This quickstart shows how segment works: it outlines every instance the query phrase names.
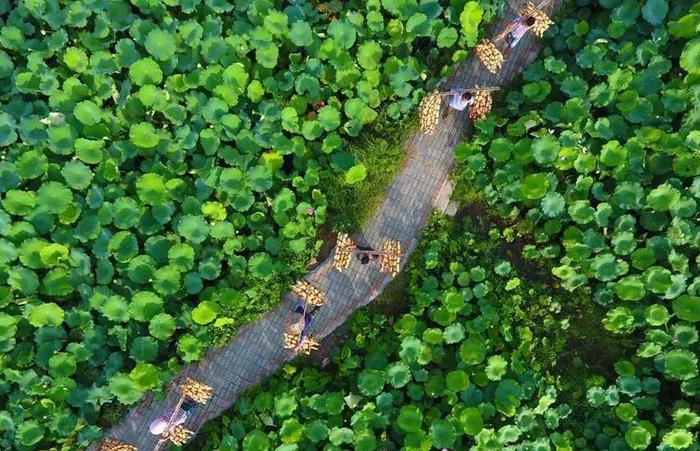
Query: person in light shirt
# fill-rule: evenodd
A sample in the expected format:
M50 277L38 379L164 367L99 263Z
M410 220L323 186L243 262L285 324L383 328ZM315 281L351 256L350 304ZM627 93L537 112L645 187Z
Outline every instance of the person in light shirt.
M474 96L470 92L466 91L463 92L459 91L452 94L448 107L443 115L443 119L448 115L450 110L464 111L468 107L474 104L475 100Z
M188 416L196 405L194 401L187 399L182 404L178 410L177 413L170 424L170 432L177 426L184 424L188 417ZM170 411L166 411L163 415L152 421L149 427L149 432L154 435L161 435L165 432L168 425L168 422L174 412Z
M503 53L504 58L507 58L511 49L515 48L520 41L536 22L535 18L530 16L528 17L520 16L511 23L511 28L506 37L506 47Z

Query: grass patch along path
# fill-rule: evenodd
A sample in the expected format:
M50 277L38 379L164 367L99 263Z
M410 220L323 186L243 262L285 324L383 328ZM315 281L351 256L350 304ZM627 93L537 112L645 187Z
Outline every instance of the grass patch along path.
M394 126L380 131L376 129L360 137L349 147L356 163L364 165L367 169L367 177L359 183L351 184L346 183L344 174L329 174L323 184L328 192L329 214L331 225L335 230L350 233L360 230L369 220L384 198L384 191L392 182L396 174L406 161L407 154L404 148L405 140L418 129L417 116L413 113Z
M459 141L468 119L464 113L449 115L430 136L416 134L409 137L404 146L407 155L406 160L386 192L384 199L364 228L355 238L376 248L387 238L400 241L405 252L410 253L420 237L420 231L434 207L438 193L447 182L454 160L453 149ZM239 334L225 346L212 350L198 363L187 367L173 378L173 382L192 377L213 387L215 395L209 404L197 408L185 426L196 433L206 421L217 417L230 407L242 392L258 383L296 355L282 347L282 332L292 310L293 299L288 295L279 306L255 322L240 329ZM343 273L333 270L330 257L305 277L326 294L326 304L318 311L311 333L320 339L334 331L354 310L367 304L377 296L391 279L374 265L362 266L356 261ZM473 55L462 63L451 79L445 83L445 89L481 86L504 86L511 82L533 58L537 50L535 38L530 34L512 51L509 59L498 74L490 74ZM176 404L177 390L170 389L168 398L161 400L146 398L130 412L121 424L108 431L107 436L137 446L139 450L153 450L158 438L148 432L148 423ZM550 11L558 7L559 1L554 1L547 7ZM521 2L513 1L511 15ZM505 25L503 21L495 26L495 33Z

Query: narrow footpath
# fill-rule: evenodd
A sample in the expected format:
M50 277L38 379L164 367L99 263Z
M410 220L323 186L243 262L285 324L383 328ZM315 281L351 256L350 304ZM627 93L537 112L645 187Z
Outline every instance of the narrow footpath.
M406 255L402 259L402 267L418 241L428 216L434 209L445 210L450 190L449 176L454 162L454 149L460 140L469 120L466 112L457 114L453 111L431 135L416 134L408 138L404 147L409 154L406 162L387 191L385 199L363 231L354 238L356 242L365 243L378 250L386 239L399 240ZM292 352L283 348L283 330L292 313L293 298L288 294L277 308L269 312L257 321L240 329L237 335L224 347L213 349L200 361L183 369L174 379L172 383L191 377L213 387L215 394L209 403L195 409L193 418L188 419L185 427L196 432L207 421L218 417L236 401L240 394L276 371L281 365L295 357ZM350 267L342 273L333 269L332 255L304 277L326 294L326 302L317 313L311 332L319 341L340 326L352 312L373 300L392 278L380 271L378 265L362 265L355 259L351 259ZM537 38L528 32L497 74L489 73L473 53L440 88L445 89L494 86L505 87L536 57L538 50ZM135 446L141 451L153 450L158 438L148 432L149 423L177 403L177 389L170 389L168 399L157 401L147 396L129 412L121 424L106 432L107 436ZM492 36L499 32L523 2L513 1L508 16L490 27ZM550 14L559 7L560 1L554 0L545 9Z

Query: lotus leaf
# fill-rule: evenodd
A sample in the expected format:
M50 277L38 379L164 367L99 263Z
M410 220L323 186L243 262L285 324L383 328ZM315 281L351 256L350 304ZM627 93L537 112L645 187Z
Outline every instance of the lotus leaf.
M186 239L196 244L203 242L206 238L209 232L209 227L204 218L198 215L185 215L180 220L177 227L178 233Z
M161 61L166 61L172 58L176 52L175 37L166 31L157 28L150 31L146 37L145 46L146 50L155 58Z
M307 22L302 21L298 21L293 23L290 29L288 36L291 41L295 46L302 47L311 45L313 41L313 37L311 28Z
M130 65L129 70L129 77L133 83L139 86L149 84L158 85L162 81L163 73L159 65L152 58L142 58Z
M457 343L463 340L465 335L465 330L463 324L456 323L451 325L447 327L442 335L446 343L451 344Z
M525 177L522 182L521 189L523 196L527 199L532 199L534 200L543 198L549 188L549 181L545 175L540 173L535 174L531 174Z
M520 405L520 399L523 393L522 388L517 382L511 379L504 379L499 382L495 392L495 401L497 409L506 416L513 416Z
M329 430L325 423L320 420L315 420L306 426L305 432L305 436L313 443L318 443L327 437Z
M604 327L608 330L615 333L627 333L633 329L634 325L634 318L630 309L625 307L617 307L607 312L603 322Z
M557 159L560 149L560 144L556 139L551 137L551 135L546 134L535 140L532 145L532 150L535 161L542 166L550 166Z
M65 181L69 187L77 191L84 190L89 187L94 176L94 175L88 166L79 161L70 161L65 164L61 170L61 173Z
M32 211L36 205L36 197L35 193L30 191L11 190L7 192L2 204L5 210L9 213L14 215L23 216L27 215L32 212Z
M160 140L160 138L152 124L144 122L132 125L129 131L129 136L132 143L137 146L143 148L152 148L158 144ZM91 163L89 160L85 162Z
M170 315L166 313L160 313L153 316L150 320L148 329L150 334L154 337L160 340L164 340L170 337L174 333L176 326L174 318Z
M348 170L345 177L346 183L350 184L350 185L358 183L364 180L367 176L367 170L364 164L359 164L354 166Z
M201 324L207 324L214 320L218 314L221 310L217 304L213 302L209 301L202 301L192 312L192 318L196 323Z
M153 364L140 362L130 372L129 376L136 389L141 391L145 391L154 387L159 383L159 373L157 368Z
M133 404L140 399L142 392L136 389L128 374L118 373L111 378L108 385L111 393L122 403L128 405Z
M628 276L620 279L615 285L615 292L619 298L628 301L638 301L644 297L645 293L644 283L636 276Z
M19 445L27 447L33 446L40 442L45 433L45 428L41 426L38 422L31 420L21 423L16 431L16 440Z
M456 392L462 391L467 389L470 385L467 373L461 370L457 370L451 372L446 375L446 385L447 389Z
M486 374L489 379L494 381L501 380L506 373L508 368L508 362L502 356L498 355L494 355L489 357L487 361L486 370Z
M51 296L65 296L74 291L74 287L70 279L70 274L65 268L53 268L47 272L42 281L42 293Z
M148 291L139 291L134 294L128 307L129 314L137 321L148 322L156 315L161 313L163 309L163 300L153 293Z
M565 199L561 194L554 192L549 192L542 198L541 202L541 206L543 213L549 217L553 218L558 216L564 212L566 204Z
M700 64L697 62L700 61L700 37L686 43L680 57L680 66L686 71L692 74L696 74L700 72Z
M655 293L662 294L671 288L672 284L671 272L665 268L657 266L651 266L644 272L645 282L645 286L651 291Z
M413 362L417 360L419 355L421 351L421 341L414 337L407 337L402 340L400 353L399 354L403 360L409 362Z
M64 312L62 308L55 303L44 303L42 304L28 307L27 319L31 325L36 327L49 326L58 326L64 321Z
M474 45L477 38L479 25L483 17L484 11L478 2L474 1L470 1L465 4L459 18L462 28L462 32L468 45Z
M75 115L76 119L84 125L94 125L100 122L101 115L101 111L99 107L94 102L87 100L89 101L83 101L76 104L73 110L73 114Z
M198 360L201 356L203 352L203 343L191 334L185 334L179 338L178 343L178 350L181 354L184 361L188 362L192 362Z
M666 184L661 185L651 191L647 196L646 200L647 204L655 210L659 212L669 211L680 198L680 193L677 189L666 183Z
M14 336L17 329L16 325L18 321L18 319L5 313L0 313L0 342L2 342L10 339Z
M47 182L42 184L36 195L36 202L38 207L50 213L57 214L65 212L70 206L73 200L73 196L70 190L63 185L57 182Z
M663 443L674 449L683 449L691 446L694 440L693 435L691 432L685 429L673 429L665 434L662 439Z
M460 423L465 434L473 436L478 434L482 430L483 426L483 420L481 412L478 408L472 407L468 407L461 412L459 419Z
M386 372L386 376L389 383L395 388L399 388L404 386L411 381L411 372L409 367L405 364L401 362L397 362L387 367Z
M646 449L651 442L652 437L651 433L641 426L636 425L627 430L625 434L625 440L628 445L633 449Z
M49 374L53 377L68 377L75 373L77 366L77 362L74 355L63 352L60 352L53 355L48 361L49 369Z
M169 200L169 193L165 183L165 181L161 175L153 173L144 173L136 182L136 187L139 198L143 203L151 205L161 205Z
M646 308L644 313L646 321L653 326L660 326L666 324L670 318L668 311L665 306L660 305L656 304Z
M595 277L600 280L605 281L613 280L623 272L623 266L617 261L613 255L609 254L600 254L593 259L592 268L595 272ZM627 289L624 289L624 291L629 293Z
M677 380L688 380L698 375L698 359L692 352L684 349L677 349L666 353L661 357L663 364L663 371L671 378Z
M304 431L302 424L297 420L293 418L285 420L282 424L280 431L280 437L283 443L287 444L296 443L302 438Z
M432 423L430 427L430 434L436 447L453 447L457 438L456 429L452 423L446 420L437 420Z
M130 317L127 303L124 298L117 296L109 296L104 302L100 310L105 317L114 322L127 322Z
M683 320L691 322L696 322L700 321L700 296L681 295L673 301L673 310L677 317Z
M700 416L692 411L688 408L679 408L672 413L675 424L682 428L691 428L699 424L700 424Z
M475 337L471 337L464 341L461 346L459 351L461 359L466 363L473 365L481 363L485 358L487 349L485 344L482 339Z
M423 420L423 414L417 406L409 405L405 405L400 409L397 421L398 426L406 432L417 432L421 431L421 424Z

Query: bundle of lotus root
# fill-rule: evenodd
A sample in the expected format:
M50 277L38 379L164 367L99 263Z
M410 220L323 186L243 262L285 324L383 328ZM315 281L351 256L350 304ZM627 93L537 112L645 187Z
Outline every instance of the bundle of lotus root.
M314 339L312 335L307 336L305 340L299 345L299 335L301 332L301 330L297 331L290 329L289 331L283 333L283 347L286 349L299 349L299 351L308 355L314 350L318 349L319 343Z
M504 61L503 53L501 53L493 42L487 39L483 39L475 48L475 52L477 56L487 69L492 73L496 73L501 68Z
M383 244L379 262L381 271L391 274L393 278L399 273L400 269L401 247L400 242L396 240L386 240Z
M484 117L491 111L492 103L492 99L491 92L486 90L482 91L476 91L474 95L474 104L470 106L469 112L469 116L471 120L479 119Z
M296 333L292 333L284 332L283 335L283 347L286 349L294 349L297 345L299 339L299 335L300 331Z
M440 117L440 109L443 95L437 91L433 91L425 96L422 100L419 106L419 119L421 131L426 134L432 134L437 127Z
M137 451L137 447L120 441L115 439L109 438L105 438L102 442L98 448L98 451Z
M301 345L300 348L300 352L301 352L308 355L313 351L318 349L319 345L319 343L315 340L313 336L309 335L304 341Z
M181 425L173 427L171 431L167 431L163 433L163 437L171 442L176 445L181 446L185 444L195 433L187 429Z
M336 247L333 259L333 266L341 272L349 266L350 262L350 258L352 253L356 247L354 243L347 234L343 233L338 235Z
M546 13L537 7L531 2L527 2L520 11L521 17L532 17L535 19L535 23L531 29L535 35L541 38L548 29L553 23L553 22Z
M180 391L182 395L190 398L194 401L200 404L206 404L212 397L213 388L209 386L190 378L186 378L185 381L179 384Z
M292 292L303 300L314 306L322 306L325 302L325 298L324 293L307 281L305 280L299 280L294 284L292 288Z

